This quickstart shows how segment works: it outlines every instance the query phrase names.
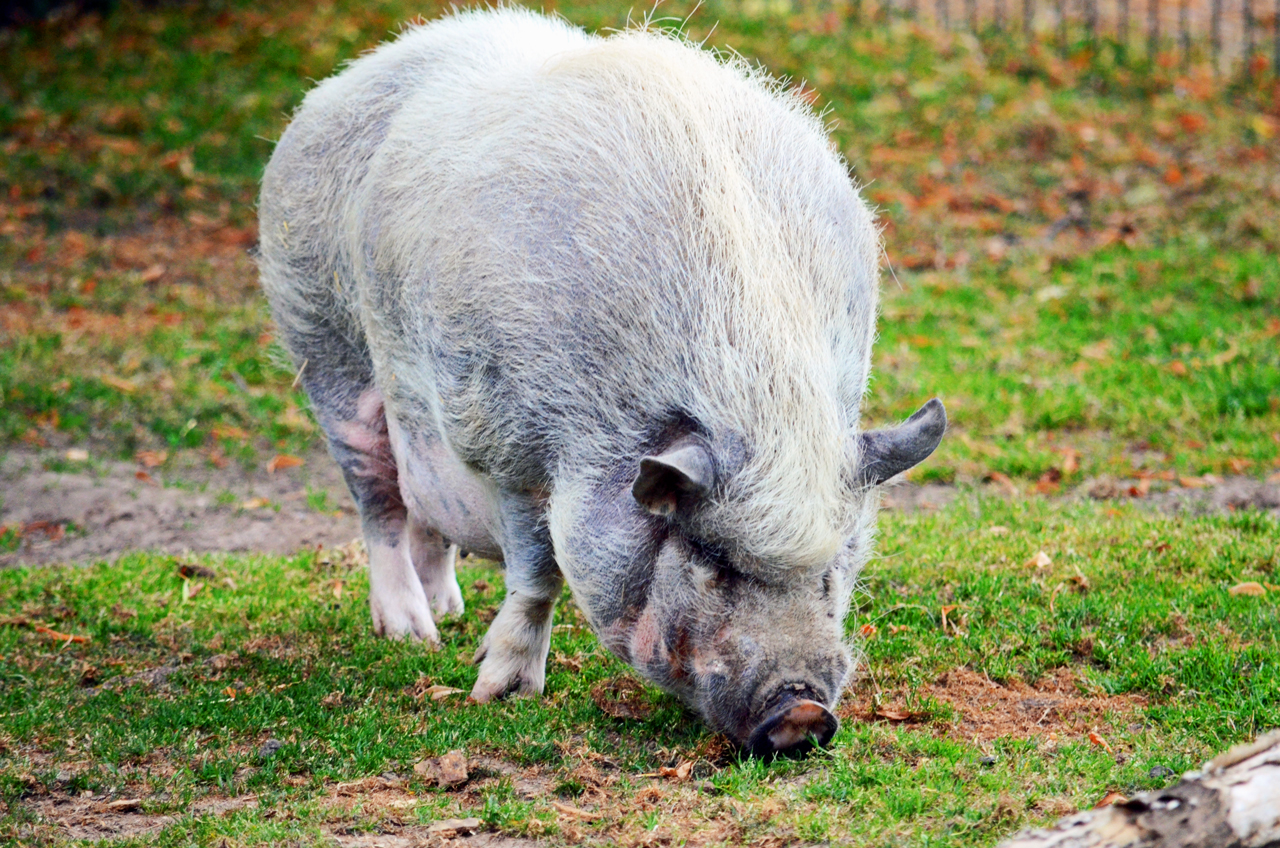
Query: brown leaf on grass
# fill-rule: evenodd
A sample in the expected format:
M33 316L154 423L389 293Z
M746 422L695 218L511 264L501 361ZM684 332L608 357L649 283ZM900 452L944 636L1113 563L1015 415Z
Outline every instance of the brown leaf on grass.
M438 821L428 826L427 832L432 835L441 839L450 840L462 836L470 835L478 831L482 825L480 818L470 817L462 819L447 819Z
M162 264L157 263L149 266L140 274L140 278L141 282L148 284L159 281L166 274L166 267Z
M81 635L63 633L52 629L42 625L33 625L34 631L51 639L54 641L68 643L88 643L91 638Z
M1110 340L1105 339L1095 343L1081 347L1079 352L1081 357L1096 361L1104 361L1108 359L1112 344Z
M1062 472L1057 467L1051 467L1039 477L1035 485L1035 489L1039 494L1046 495L1052 494L1057 492L1061 489L1059 484L1063 476Z
M1117 804L1127 803L1127 797L1116 791L1110 791L1094 805L1095 809Z
M1130 497L1139 498L1145 498L1151 489L1152 482L1151 478L1145 478L1139 480L1136 485L1130 486L1127 491Z
M104 805L104 809L109 812L118 813L136 810L141 807L141 798L130 798L128 799L121 799L109 802Z
M321 705L330 708L339 706L344 701L344 694L340 691L333 691L321 699Z
M155 486L159 485L153 476L144 470L139 470L135 472L135 479L146 484Z
M1000 487L1009 497L1014 497L1018 495L1018 490L1016 484L1006 475L997 471L991 471L983 478L988 482L993 483Z
M685 782L689 780L692 774L694 763L687 760L680 762L676 767L660 767L657 773L659 777L679 782Z
M271 503L266 497L256 497L245 501L240 504L240 508L244 510L250 510L259 509L267 506Z
M188 601L196 596L206 585L202 582L198 582L184 581L182 593L182 598L184 602Z
M1052 558L1045 552L1041 549L1024 563L1024 567L1040 569L1052 566Z
M88 451L82 448L73 448L67 450L64 454L64 458L69 462L83 462L89 460L89 455Z
M1232 472L1236 474L1243 474L1254 464L1253 460L1237 457L1229 459L1227 463Z
M179 575L185 578L199 578L207 580L216 578L216 572L209 568L195 563L179 563L178 570Z
M243 441L249 441L250 435L247 431L240 427L222 423L213 425L211 432L214 437L220 439L233 439Z
M167 460L169 456L167 451L140 450L135 455L135 460L145 468L154 468L163 465Z
M418 761L413 767L414 773L429 783L433 783L443 789L450 789L468 782L469 775L465 753L460 750L455 750L436 758L430 758Z
M1069 476L1075 473L1079 468L1079 452L1072 448L1065 448L1062 450L1063 460L1061 471L1062 475Z
M137 387L132 381L112 375L108 374L99 377L99 381L105 385L126 394L131 394L136 391Z
M910 625L901 625L889 624L888 627L891 635L897 635L897 634L911 629Z
M873 714L875 717L882 718L891 722L916 722L923 718L926 714L918 712L894 709L886 707L879 707L874 710Z
M1094 731L1089 731L1087 735L1090 742L1096 746L1101 747L1109 753L1113 753L1113 747L1100 735Z
M1229 594L1236 596L1251 596L1258 597L1265 596L1267 592L1266 588L1262 584L1255 581L1248 581L1239 583L1229 589Z
M436 684L428 687L423 692L423 697L428 698L433 701L438 701L451 696L461 694L466 694L464 690Z
M859 626L859 633L865 638L871 638L875 636L878 631L878 629L876 625L869 623Z
M296 456L284 454L276 454L266 465L266 470L273 475L277 470L298 467L304 464L304 460Z
M644 721L651 714L652 708L646 700L644 686L631 676L622 676L598 682L590 691L591 698L600 710L611 717L618 719Z
M1199 477L1188 477L1184 476L1178 478L1179 485L1184 488L1191 488L1196 489L1205 487L1207 485L1204 479Z
M561 813L572 818L587 821L594 820L600 818L601 814L584 810L556 801L551 801L551 806Z
M1177 376L1182 377L1188 376L1189 370L1185 364L1182 361L1176 360L1169 364L1168 369Z

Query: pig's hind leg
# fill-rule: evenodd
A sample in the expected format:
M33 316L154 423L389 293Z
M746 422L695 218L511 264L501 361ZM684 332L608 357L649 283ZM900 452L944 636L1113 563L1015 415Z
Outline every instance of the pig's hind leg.
M439 637L424 588L415 568L414 546L428 551L430 538L413 530L400 490L397 465L390 442L381 393L374 387L365 388L347 403L318 387L308 387L334 456L359 509L370 562L370 607L375 632L393 638L407 638L439 644Z
M463 613L465 608L463 598L457 582L455 566L459 547L449 543L440 533L418 521L410 514L408 528L411 558L414 568L432 609L437 617Z

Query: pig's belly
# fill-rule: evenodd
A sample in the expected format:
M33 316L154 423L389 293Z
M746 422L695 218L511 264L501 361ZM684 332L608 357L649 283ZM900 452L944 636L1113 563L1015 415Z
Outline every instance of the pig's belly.
M397 462L401 495L414 522L431 528L462 549L486 558L500 560L504 557L497 541L497 523L492 498L483 481L468 470L435 434L407 434L388 414L388 428Z

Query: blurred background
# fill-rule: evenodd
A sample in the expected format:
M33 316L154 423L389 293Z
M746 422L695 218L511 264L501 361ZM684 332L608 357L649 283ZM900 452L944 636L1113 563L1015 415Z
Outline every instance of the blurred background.
M834 140L881 217L886 253L882 323L867 417L873 424L896 420L936 393L945 399L954 427L935 458L912 473L920 486L985 485L1015 497L1082 491L1101 498L1147 498L1243 483L1243 502L1270 503L1256 490L1276 474L1280 435L1280 96L1275 59L1280 43L1275 4L1258 0L842 0L711 0L638 7L618 2L561 2L544 7L596 32L623 27L645 18L716 48L734 50L801 88L832 125ZM274 342L252 262L257 182L289 115L312 84L414 20L447 12L444 3L372 2L26 2L7 5L0 41L0 430L10 487L37 471L117 473L134 488L185 474L216 493L208 508L239 509L289 496L323 517L350 511L337 476L307 477L329 466L306 403ZM3 520L9 550L38 515L16 511L21 496L7 498ZM236 488L234 480L256 480L268 489Z

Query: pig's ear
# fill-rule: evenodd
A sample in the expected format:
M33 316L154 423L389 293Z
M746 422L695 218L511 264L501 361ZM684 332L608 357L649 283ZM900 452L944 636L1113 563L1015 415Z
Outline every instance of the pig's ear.
M944 406L938 398L929 401L899 426L860 433L858 437L858 462L857 475L860 482L867 486L877 485L923 461L936 449L946 429L947 419Z
M699 441L686 440L677 443L662 453L643 457L640 462L639 472L632 487L632 495L644 510L655 515L668 516L710 493L715 481L715 463L710 450Z

